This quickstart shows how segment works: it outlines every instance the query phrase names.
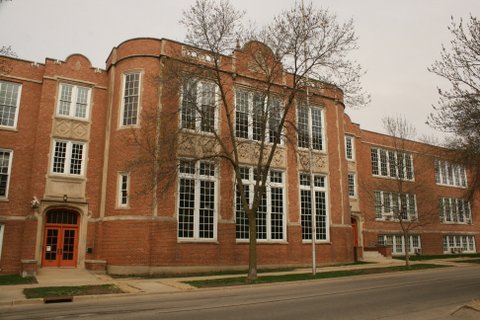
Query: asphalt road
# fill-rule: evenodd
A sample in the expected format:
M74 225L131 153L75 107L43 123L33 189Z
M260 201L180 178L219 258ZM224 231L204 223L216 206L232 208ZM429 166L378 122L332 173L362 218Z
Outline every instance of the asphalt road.
M277 284L222 288L165 294L107 298L76 301L71 303L24 305L0 308L0 319L86 319L90 320L157 319L220 319L224 320L237 319L303 319L427 319L480 319L480 313L476 314L462 310L452 315L455 310L474 299L480 299L480 266L460 267L395 273Z

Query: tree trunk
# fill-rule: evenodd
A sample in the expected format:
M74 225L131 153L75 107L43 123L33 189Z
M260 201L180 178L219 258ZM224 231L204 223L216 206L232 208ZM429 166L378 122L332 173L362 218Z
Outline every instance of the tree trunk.
M253 211L248 211L249 231L249 267L248 271L247 282L251 282L257 279L257 251L256 242L257 238L256 233L256 212L252 210Z
M410 255L409 251L410 245L409 232L404 232L405 246L405 264L407 268L410 268Z

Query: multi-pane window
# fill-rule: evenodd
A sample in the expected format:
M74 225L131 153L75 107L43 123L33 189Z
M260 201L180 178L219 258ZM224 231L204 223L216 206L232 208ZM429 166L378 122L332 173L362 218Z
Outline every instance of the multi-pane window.
M329 221L327 201L327 196L326 177L322 175L311 175L304 173L300 173L300 200L302 236L302 240L312 240L312 211L314 211L315 216L316 236L316 240L323 241L329 241Z
M60 91L57 110L57 114L61 116L71 117L73 118L84 119L88 118L89 110L90 92L90 88L86 87L73 85L72 84L60 83Z
M323 112L322 108L311 106L307 106L302 104L298 107L297 114L298 145L298 146L302 148L311 148L315 150L324 150L323 131Z
M271 169L267 177L266 184L266 189L260 201L260 205L257 211L256 221L257 227L257 240L274 241L285 240L286 234L285 202L284 183L284 174L282 171ZM236 194L236 238L239 240L245 240L249 239L249 231L248 218L241 202L240 193L237 187ZM240 172L242 179L241 183L243 184L247 203L250 205L254 197L254 187L256 183L257 173L252 167L240 167Z
M406 253L405 248L406 247L405 238L403 235L387 234L381 234L377 236L377 241L379 245L383 245L392 247L392 254L399 255ZM409 253L413 254L416 253L420 253L421 247L421 240L419 235L409 235Z
M86 147L84 143L80 142L64 140L54 140L52 167L52 173L79 176L83 175L85 158L85 149Z
M440 219L442 223L471 223L472 220L470 206L469 202L463 199L451 198L439 198Z
M130 126L137 125L138 121L139 108L140 94L140 80L141 76L139 72L131 73L124 74L124 84L123 93L121 125L124 126Z
M434 165L435 169L435 173L436 183L442 185L452 186L459 187L467 187L467 181L466 170L464 166L459 164L454 164L447 161L435 160Z
M345 138L345 149L346 159L349 160L354 160L354 150L355 152L354 145L354 137L346 135Z
M447 235L443 237L443 250L445 254L454 253L476 253L475 237L471 235Z
M353 173L348 173L348 188L349 196L352 197L356 197L356 191L355 174Z
M126 207L128 206L129 198L129 174L127 173L120 173L118 179L118 186L117 203L118 207Z
M416 198L414 194L390 192L386 191L374 191L375 209L376 219L385 220L400 220L400 218L403 220L413 220L418 218L417 211L416 202Z
M397 178L407 180L414 180L413 165L413 160L411 154L390 150L375 148L371 148L372 175L379 176Z
M17 123L18 113L20 101L21 85L16 83L8 82L4 81L0 81L0 128L2 127L15 128Z
M236 93L235 131L236 137L272 143L276 141L278 143L282 143L281 135L282 131L280 126L283 108L280 98L268 96L259 92L253 92L237 88Z
M178 238L195 240L202 239L212 240L216 238L216 214L216 187L217 181L216 166L214 162L206 161L181 160L179 164L178 219Z
M216 107L216 84L209 82L188 80L183 83L182 94L181 121L181 127L187 129L195 130L205 132L215 132L217 127L218 111Z
M0 149L0 199L9 197L8 196L9 182L10 178L10 174L12 162L12 150Z

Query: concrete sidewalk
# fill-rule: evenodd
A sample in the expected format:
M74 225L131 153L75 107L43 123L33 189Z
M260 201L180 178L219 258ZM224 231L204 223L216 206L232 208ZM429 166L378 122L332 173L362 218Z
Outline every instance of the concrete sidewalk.
M43 299L26 299L23 293L23 289L28 288L40 287L71 286L91 285L114 284L126 293L117 295L122 296L129 294L133 295L171 293L182 291L195 290L195 288L182 282L186 281L233 277L238 277L238 274L234 275L202 276L170 278L113 278L107 275L101 274L95 274L83 269L55 269L41 268L36 277L39 284L20 285L0 286L0 306L30 303L43 303ZM404 265L404 261L393 259L381 259L368 264L360 264L319 267L317 270L318 273L334 271L378 268ZM308 273L312 270L308 268L301 268L290 271L261 273L261 275L275 275ZM411 263L426 263L456 266L464 266L464 263L457 263L447 260L429 260ZM74 298L83 299L105 297L110 297L113 295L98 295L96 296L79 296Z

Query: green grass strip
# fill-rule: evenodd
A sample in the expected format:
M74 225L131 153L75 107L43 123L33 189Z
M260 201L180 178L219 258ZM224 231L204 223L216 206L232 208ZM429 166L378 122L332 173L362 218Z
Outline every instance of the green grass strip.
M21 276L17 274L12 274L14 275L0 275L0 285L13 285L28 284L32 284L37 283L37 281L35 277L21 277Z
M468 260L453 260L453 262L458 263L469 263L480 264L480 259L470 259Z
M75 286L48 287L26 288L23 292L27 299L36 298L67 296L94 295L102 294L106 294L123 293L123 291L114 285L110 284L103 285L97 285Z
M417 270L437 268L446 267L446 266L431 264L416 264L409 267L403 266L387 267L379 268L375 268L352 270L347 270L324 272L318 272L315 276L306 273L300 274L270 275L264 276L259 276L254 282L247 282L245 277L238 277L215 279L189 281L183 282L195 287L200 288L212 287L229 286L252 284L270 283L279 282L298 281L318 279L342 277L358 275L374 274L391 272Z
M435 260L437 259L446 259L467 258L480 258L480 254L451 254L447 255L413 255L409 257L410 259L408 260L413 261ZM405 256L396 256L395 259L405 260Z

